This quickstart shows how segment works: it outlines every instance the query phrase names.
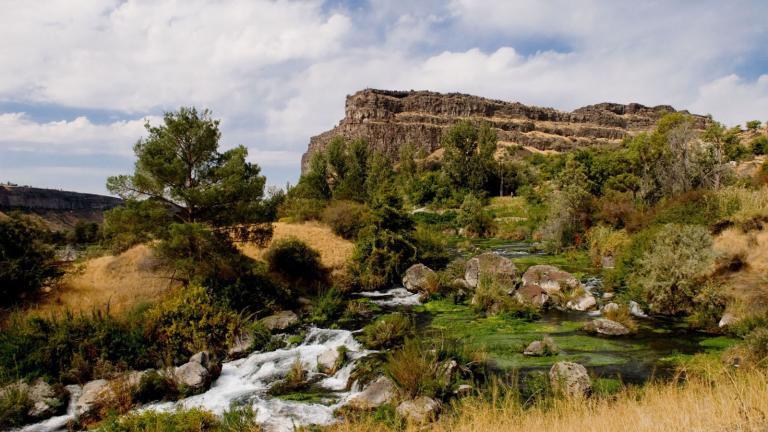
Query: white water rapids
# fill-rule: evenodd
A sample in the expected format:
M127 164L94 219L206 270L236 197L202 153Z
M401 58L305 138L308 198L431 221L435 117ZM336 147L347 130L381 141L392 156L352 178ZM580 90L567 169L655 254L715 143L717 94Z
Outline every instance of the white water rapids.
M325 425L335 422L333 412L347 402L359 390L353 385L351 390L346 390L348 380L357 360L370 353L355 340L352 331L311 328L302 343L295 347L266 352L256 352L243 359L223 363L221 373L206 392L174 402L156 403L145 406L139 409L166 411L178 408L202 408L219 415L232 406L252 406L256 414L256 419L266 430L276 432L292 431L296 427L314 424ZM268 389L276 382L286 376L294 362L299 358L305 370L309 371L310 379L318 376L317 357L328 350L335 350L342 346L347 348L347 360L344 366L332 376L322 376L317 385L328 393L328 404L282 400L268 394ZM385 291L364 292L359 295L371 298L371 302L387 307L420 305L418 294L413 294L401 287ZM72 394L67 413L20 429L21 432L44 432L65 431L69 421L75 419L75 403L80 390L79 386L67 386Z

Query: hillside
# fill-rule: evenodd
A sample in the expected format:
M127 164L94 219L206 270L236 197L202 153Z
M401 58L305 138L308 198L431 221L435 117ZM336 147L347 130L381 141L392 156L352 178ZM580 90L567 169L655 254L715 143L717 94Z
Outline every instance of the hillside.
M20 186L0 185L0 213L12 211L20 211L38 217L52 229L57 230L72 228L78 221L99 222L103 219L103 212L122 204L122 199L102 195Z
M620 142L624 137L652 129L658 119L664 114L677 111L669 105L649 107L635 103L626 104L604 103L587 106L568 112L457 93L445 94L427 91L396 91L365 89L347 97L345 116L336 127L311 138L307 151L302 158L302 169L306 168L312 154L324 148L336 136L352 139L363 138L374 148L396 157L400 146L410 143L431 154L438 149L443 131L460 120L467 119L489 122L496 131L502 146L514 144L541 151L562 151L592 145L608 145ZM703 129L709 121L707 117L694 115L697 128Z

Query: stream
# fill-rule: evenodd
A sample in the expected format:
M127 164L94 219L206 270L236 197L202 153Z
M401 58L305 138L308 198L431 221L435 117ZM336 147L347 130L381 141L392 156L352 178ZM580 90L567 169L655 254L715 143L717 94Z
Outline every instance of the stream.
M734 341L730 338L707 335L688 330L680 321L655 319L638 319L641 328L637 334L625 337L609 338L587 334L580 329L583 323L593 318L595 313L547 311L537 320L531 321L511 317L478 315L466 304L454 304L447 300L431 301L422 305L417 294L412 294L400 286L389 290L357 293L383 308L408 311L414 315L419 334L425 337L451 337L486 351L494 368L503 371L517 370L524 374L534 370L547 370L554 362L567 360L582 363L598 378L617 380L627 383L642 383L652 377L669 373L674 368L674 360L697 353L722 350ZM220 414L232 406L253 406L258 421L267 431L286 432L301 426L330 424L336 421L333 413L359 391L356 385L347 388L348 380L357 360L369 354L354 337L355 331L316 328L309 328L303 342L297 346L268 352L254 352L245 358L224 363L220 375L206 392L177 401L147 405L139 410L169 410L198 407ZM311 401L286 400L268 394L269 388L286 375L298 357L315 382ZM317 367L317 355L344 346L347 350L347 363L332 376L320 374ZM522 352L527 343L545 336L552 337L561 350L558 355L549 357L525 357ZM511 258L539 259L540 254L529 252L530 245L514 242L500 244L496 242L485 248ZM42 432L66 430L67 422L74 418L74 403L70 402L68 413L21 429L25 432ZM584 283L599 291L599 279L593 278ZM79 390L79 386L68 386L74 396Z

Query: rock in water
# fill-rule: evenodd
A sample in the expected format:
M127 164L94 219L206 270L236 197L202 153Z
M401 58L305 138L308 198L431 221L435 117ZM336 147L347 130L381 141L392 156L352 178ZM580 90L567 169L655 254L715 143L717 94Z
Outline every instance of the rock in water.
M636 317L643 318L647 318L648 316L642 309L638 303L634 301L630 301L628 304L630 310L630 314Z
M551 265L535 265L528 268L522 277L523 286L532 285L539 286L549 295L568 289L577 288L580 284L577 279L571 274Z
M570 362L557 362L551 368L549 374L550 383L554 391L565 395L569 397L583 397L588 396L591 392L591 380L585 367L581 364Z
M98 403L106 399L110 396L111 392L108 381L103 379L91 381L83 386L79 397L75 406L75 414L78 417L90 414L98 407Z
M465 263L465 279L470 287L476 288L482 279L486 277L494 279L497 282L505 286L512 286L516 275L516 268L513 262L507 258L491 252L487 252L472 258Z
M210 357L208 351L202 351L197 353L190 357L189 362L197 363L207 369L210 367Z
M398 406L396 410L398 414L409 422L422 424L436 419L440 406L439 402L429 397L422 396L415 399L403 402Z
M389 378L381 376L369 384L363 391L349 399L349 406L356 409L373 409L390 402L395 398L395 386Z
M566 305L567 308L572 310L584 312L594 308L597 304L595 297L590 294L586 293L574 300L569 301Z
M176 368L174 372L174 376L177 382L195 393L204 390L210 383L210 372L202 364L196 361L191 361Z
M284 330L296 324L299 320L298 316L294 312L290 311L282 311L262 319L262 323L271 331L278 330Z
M402 281L404 287L411 292L429 292L429 285L431 281L436 275L436 273L428 267L423 264L415 264L407 269Z
M317 356L317 361L318 371L330 375L336 373L336 372L342 364L343 362L342 352L337 349L332 348L323 352Z
M630 333L629 329L622 324L605 318L600 318L585 324L584 329L586 331L609 336L618 336L625 335Z

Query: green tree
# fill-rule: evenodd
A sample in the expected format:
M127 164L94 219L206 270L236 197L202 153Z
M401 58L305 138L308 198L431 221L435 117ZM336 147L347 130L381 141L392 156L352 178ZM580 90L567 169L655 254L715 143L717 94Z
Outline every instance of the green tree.
M442 139L442 145L444 150L443 169L454 186L461 188L467 188L474 191L480 191L487 187L495 172L496 166L494 159L497 143L496 133L487 123L479 127L468 121L462 121L450 128Z
M18 215L11 216L0 219L0 305L8 306L14 304L23 296L35 294L39 288L59 277L61 273L55 265L54 251L46 242L47 232L39 225Z
M242 146L223 152L219 151L220 130L218 120L212 119L209 111L183 107L179 111L165 113L162 126L145 125L149 136L139 141L133 148L137 158L133 174L110 177L107 182L108 189L126 200L127 206L106 215L106 232L118 239L116 228L127 227L134 235L126 240L143 240L147 237L163 239L158 250L175 265L186 282L195 277L207 277L203 270L219 273L228 266L223 263L239 255L232 245L232 241L251 241L263 246L271 237L274 206L264 200L265 179L257 165L247 162L247 149ZM147 228L147 234L137 233L139 227Z
M490 236L494 230L494 219L484 209L482 200L473 193L468 193L461 206L458 218L458 222L464 230L467 236L472 236L483 237Z
M694 301L703 285L701 280L711 267L714 257L712 247L712 239L705 227L695 225L666 224L656 233L648 248L636 263L628 279L629 286L643 293L645 301L658 313L674 314L682 312L690 312Z
M757 120L746 121L746 128L749 130L755 130L759 129L761 125L761 121Z

